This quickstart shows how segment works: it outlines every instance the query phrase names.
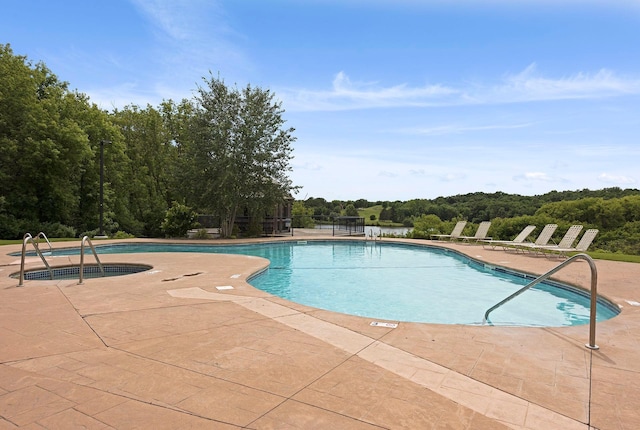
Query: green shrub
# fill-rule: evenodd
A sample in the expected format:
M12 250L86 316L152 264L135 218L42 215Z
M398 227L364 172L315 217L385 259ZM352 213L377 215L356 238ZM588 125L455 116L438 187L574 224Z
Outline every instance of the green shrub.
M5 239L21 239L21 233L20 222L10 215L0 214L0 238Z
M76 229L70 226L64 225L58 222L52 223L45 223L41 225L40 230L46 234L48 238L72 238L76 237ZM31 234L37 234L37 232Z
M201 228L194 234L193 238L198 239L207 239L209 238L208 231L207 229L203 228Z
M197 222L197 214L188 206L173 202L172 206L167 211L164 219L161 225L162 232L168 237L185 237L188 231L199 226Z
M134 238L135 236L126 232L122 231L118 231L110 238L117 239L125 239Z

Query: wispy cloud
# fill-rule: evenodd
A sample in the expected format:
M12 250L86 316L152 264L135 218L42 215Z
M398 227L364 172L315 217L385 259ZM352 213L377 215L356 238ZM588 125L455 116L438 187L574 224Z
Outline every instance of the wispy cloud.
M576 99L590 99L640 94L640 77L619 77L612 70L602 69L594 73L578 72L567 77L549 78L539 74L534 62L519 73L505 75L498 84L473 83L466 86L454 87L437 83L413 88L405 83L387 87L372 83L353 82L342 70L335 76L330 89L324 90L293 89L287 88L278 90L277 93L289 110L306 111L330 111L390 107L425 107L500 104Z
M195 40L200 38L207 30L219 34L232 33L231 29L222 18L223 11L218 2L214 0L175 1L169 0L131 0L136 7L148 20L152 25L172 39L179 40ZM213 19L217 25L212 28L207 28Z
M378 172L378 176L382 177L393 178L397 177L398 175L398 174L388 171L383 171L385 170Z
M526 172L519 175L514 176L513 179L517 181L537 181L550 182L556 179L543 172Z
M306 170L313 171L318 171L323 170L323 167L319 164L312 162L304 162L306 163L298 164L294 163L293 166L296 169Z
M147 81L134 83L135 87L144 87L148 93L146 97L147 102L157 103L164 99L180 94L177 98L188 97L197 85L201 84L201 78L208 76L209 72L223 72L227 75L251 69L251 63L242 47L245 37L228 24L226 13L220 1L212 0L192 0L188 1L160 0L130 0L140 15L144 17L153 35L146 48L143 65L135 61L125 67L143 68L147 76ZM136 99L146 94L132 92L128 97ZM118 88L112 88L113 93Z
M479 99L487 103L505 103L570 99L586 99L608 97L640 93L640 78L628 79L616 76L611 70L603 69L591 74L580 72L567 77L553 79L545 77L537 73L535 62L518 74L512 75L507 75L503 83L489 90L487 94Z
M405 84L401 84L389 87L380 86L376 83L354 82L342 71L333 78L331 90L282 89L277 91L278 96L283 99L288 110L310 111L321 110L327 111L363 109L379 107L398 107L436 105L446 104L446 102L459 91L440 84L417 87L411 87Z
M445 182L448 183L458 181L466 178L466 175L462 174L449 173L438 176L438 180L441 182Z
M605 183L609 184L628 185L634 185L637 181L633 178L628 176L620 175L614 175L607 173L603 173L598 176L598 180Z
M507 130L524 128L529 127L533 124L530 123L526 123L522 124L498 124L479 126L447 125L434 127L416 128L408 128L397 130L401 133L420 135L440 135L461 134L469 132L487 131L496 130Z

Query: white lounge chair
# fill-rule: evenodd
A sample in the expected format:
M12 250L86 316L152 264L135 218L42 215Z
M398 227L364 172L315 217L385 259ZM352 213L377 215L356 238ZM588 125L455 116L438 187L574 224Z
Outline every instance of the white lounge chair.
M479 225L474 236L459 236L457 239L470 243L471 242L477 242L481 240L488 240L492 238L487 235L488 231L491 225L491 221L482 221Z
M481 240L483 247L490 246L494 250L497 246L501 246L505 250L511 249L513 246L524 243L524 242L537 227L534 225L528 225L512 240L491 240L493 239L485 240Z
M595 238L599 231L598 229L587 229L576 246L571 248L564 248L559 245L556 247L550 247L547 249L562 256L567 257L568 252L585 252L589 247Z
M452 234L432 234L430 235L431 239L442 240L447 238L451 240L452 240L456 239L462 235L463 230L466 225L467 221L458 221L451 233Z
M523 242L519 244L514 245L516 250L520 250L525 251L528 247L535 246L542 246L547 245L554 233L557 228L557 224L547 224L542 230L536 239L533 243L529 242Z
M550 250L557 249L565 249L572 248L577 238L583 227L582 225L572 225L567 231L561 240L558 244L548 245L536 245L524 246L529 251L537 253L543 253Z

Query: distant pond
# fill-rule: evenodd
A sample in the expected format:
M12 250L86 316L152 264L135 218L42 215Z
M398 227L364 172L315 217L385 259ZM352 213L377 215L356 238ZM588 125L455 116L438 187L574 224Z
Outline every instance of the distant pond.
M370 231L379 232L383 234L388 235L404 236L408 232L412 230L412 228L402 227L387 227L369 226L365 226L365 235L370 234ZM333 225L316 225L315 229L333 229Z

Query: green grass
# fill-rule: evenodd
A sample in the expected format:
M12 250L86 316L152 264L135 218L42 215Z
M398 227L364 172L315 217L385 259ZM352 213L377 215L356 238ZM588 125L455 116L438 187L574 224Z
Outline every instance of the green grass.
M374 214L376 218L375 221L379 221L380 212L383 210L382 205L374 205L376 206L367 207L369 208L358 209L358 213L361 218L362 216L365 220L365 223L371 223L370 216Z
M640 255L631 255L600 251L594 251L592 252L587 252L588 255L595 259L596 259L625 262L640 263Z
M376 205L366 208L362 208L358 209L358 215L364 218L365 225L371 225L387 227L401 227L404 226L400 223L396 223L389 221L379 221L380 215L383 208L382 205ZM375 220L371 220L370 217L371 215L375 215Z

